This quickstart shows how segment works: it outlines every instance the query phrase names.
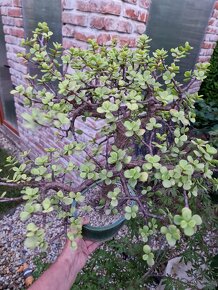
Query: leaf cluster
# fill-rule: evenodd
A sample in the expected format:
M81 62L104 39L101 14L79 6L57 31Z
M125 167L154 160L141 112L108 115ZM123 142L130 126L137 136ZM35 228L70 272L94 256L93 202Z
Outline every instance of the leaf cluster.
M81 207L83 190L97 182L115 187L106 192L104 198L109 199L111 206L118 211L125 212L125 218L130 221L138 216L143 217L144 227L140 227L140 232L144 241L144 258L151 267L156 260L152 245L152 239L163 240L172 248L183 238L194 235L201 223L201 213L203 206L204 196L208 196L208 187L212 187L217 182L213 177L213 170L217 163L217 150L207 141L192 137L189 129L195 121L195 102L200 99L197 93L191 93L189 89L194 81L204 80L210 64L197 64L194 70L185 72L183 83L178 81L180 60L190 54L191 48L188 43L168 51L160 49L150 53L149 47L150 39L145 35L140 37L134 50L125 46L118 48L115 41L108 47L99 45L94 41L89 41L89 48L85 50L73 47L66 51L57 43L53 43L52 49L48 44L51 34L46 23L40 23L38 28L33 32L33 37L24 42L27 52L21 55L26 61L35 63L41 72L34 76L27 75L29 86L17 86L13 92L23 97L27 109L23 116L29 129L38 130L42 128L51 128L57 143L64 140L66 144L61 148L55 144L50 148L45 148L45 154L34 159L27 158L20 166L10 163L14 174L12 179L7 181L23 186L23 195L27 203L22 218L26 219L40 213L44 215L56 212L66 225L76 227L76 232L67 236L72 240L72 247L76 247L75 238L81 236L81 220L75 217L76 208ZM68 177L72 173L84 181L77 187ZM98 124L95 133L85 131L90 125ZM33 245L45 247L41 240ZM116 187L117 183L121 184L121 195ZM31 176L27 176L27 168L30 168ZM167 57L171 57L171 63L167 64ZM137 148L143 148L138 155ZM78 166L77 158L82 161ZM199 206L195 207L196 202Z

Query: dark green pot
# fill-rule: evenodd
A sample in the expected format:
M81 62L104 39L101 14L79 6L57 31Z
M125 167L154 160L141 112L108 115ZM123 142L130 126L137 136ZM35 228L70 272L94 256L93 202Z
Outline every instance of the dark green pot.
M99 241L105 241L110 239L115 235L116 235L119 230L121 229L124 224L126 220L125 217L121 217L115 222L111 224L104 226L100 226L98 227L89 225L89 224L83 226L82 233L83 237L90 240ZM86 194L87 191L92 188L101 183L101 181L97 181L90 186L88 188L81 192L82 194ZM131 195L135 195L135 193L131 187L129 185L128 188ZM76 206L76 202L72 204L74 205L72 206Z
M124 217L119 219L115 222L106 226L98 227L92 226L88 224L89 225L84 225L82 230L82 234L86 239L98 241L105 241L112 238L115 234L116 235L123 225L125 223L126 219Z

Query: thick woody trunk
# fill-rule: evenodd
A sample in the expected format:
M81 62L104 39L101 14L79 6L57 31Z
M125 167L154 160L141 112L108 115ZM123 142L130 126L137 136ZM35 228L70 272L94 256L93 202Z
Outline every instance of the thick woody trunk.
M118 123L117 124L117 131L115 137L114 145L118 148L122 149L127 148L129 144L129 140L125 135L125 131L126 131L122 121Z
M125 135L125 127L124 127L122 122L119 122L117 125L117 131L114 140L114 144L117 148L122 149L127 148L129 143L129 141L127 137ZM102 195L105 196L106 196L109 191L113 191L116 186L117 185L108 185L104 184L102 188Z

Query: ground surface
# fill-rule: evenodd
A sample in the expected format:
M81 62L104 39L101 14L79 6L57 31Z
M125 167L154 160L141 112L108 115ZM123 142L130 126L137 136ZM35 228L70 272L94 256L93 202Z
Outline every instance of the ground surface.
M105 289L109 290L116 289L145 289L140 280L146 269L146 263L141 259L139 263L135 257L142 257L142 247L138 245L130 246L127 234L127 227L120 231L116 239L105 243L94 255L87 265L86 269L79 274L77 280L72 289L90 289L88 290ZM64 239L58 239L51 243L46 253L43 254L36 251L24 251L25 223L21 222L19 218L20 213L24 205L15 203L8 205L9 204L0 205L0 286L0 290L24 289L24 283L22 275L16 271L19 268L21 259L25 258L32 268L35 278L38 278L41 274L56 258L60 252L64 244ZM19 151L15 145L4 136L0 130L0 168L4 168L1 177L11 173L4 166L6 157L9 155L19 156ZM49 220L48 231L48 240L56 236L62 229L59 221L52 215ZM20 192L12 190L9 196L18 196ZM6 188L0 187L0 194ZM121 239L121 242L117 242L117 239Z
M84 270L78 275L78 279L71 290L84 289L92 290L103 289L107 290L138 289L148 289L143 286L141 279L147 268L146 263L141 259L142 255L142 245L131 245L127 236L124 238L127 232L125 227L115 239L104 244L94 255ZM0 289L23 289L23 279L21 274L16 272L20 264L20 260L23 256L23 245L25 234L25 226L19 219L19 215L23 205L19 205L13 214L6 214L0 221L0 226L1 230L0 235ZM53 262L60 252L64 244L64 239L58 239L50 244L46 254L41 254L35 250L25 252L25 258L31 266L34 271L34 275L36 278L46 269L47 265ZM52 238L62 231L60 223L57 219L51 217L49 220L48 235L49 239ZM120 243L116 240L121 238Z
M83 271L79 274L75 283L71 290L96 290L100 289L105 290L115 290L156 289L156 287L147 286L149 281L146 281L147 285L145 286L142 278L148 270L146 264L142 259L142 247L141 243L135 243L136 239L134 231L139 227L133 222L129 225L129 229L125 226L113 240L107 242L98 250L94 254ZM64 245L65 239L57 239L50 243L46 253L43 254L37 251L26 251L24 254L25 224L18 219L24 205L21 204L15 207L15 203L12 207L5 206L0 217L0 290L7 290L24 289L23 276L16 271L20 265L20 260L24 257L33 269L34 278L38 278L41 274L57 257ZM48 220L47 239L52 239L63 230L60 221L52 214ZM4 148L11 153L15 155L19 153L15 146L3 136L0 131L0 148ZM0 150L0 169L7 154L7 152ZM40 222L39 217L35 218L25 223L33 222ZM7 170L4 170L4 174L8 174ZM154 280L150 281L155 286ZM12 190L11 195L16 194ZM164 268L159 270L163 272ZM214 243L214 238L211 239ZM164 263L163 267L167 266Z
M1 230L0 235L0 289L23 289L23 283L22 275L16 272L20 264L20 260L24 257L30 264L33 269L35 269L35 266L33 262L34 258L40 254L36 251L28 251L23 254L24 246L23 244L25 236L25 227L24 223L19 220L19 216L23 206L21 205L16 208L15 213L10 213L4 216L0 221L0 226ZM50 263L54 261L63 245L63 244L60 240L55 242L50 246L48 250L46 259L42 259L41 262L45 263L46 261ZM60 228L60 224L58 220L53 221L51 216L49 230L49 237L51 238L59 232Z
M5 167L6 162L5 161L9 154L8 153L9 152L14 155L17 154L18 154L18 150L10 146L13 146L13 144L9 144L11 143L5 139L0 132L0 169L4 170L1 172L0 173L0 178L3 178L8 176L12 177L13 174L12 173L8 168L9 167ZM17 202L11 202L10 204L6 203L0 203L0 219L2 215L10 210L11 212L17 206ZM8 188L1 186L0 189L0 195L5 191L7 191L7 197L16 197L20 196L20 191L18 190L12 189L14 190L8 190ZM4 149L1 148L3 148L3 144L5 148L6 147L8 146L9 148L8 152ZM10 150L11 147L11 152Z
M94 255L88 263L86 268L79 274L72 290L83 289L93 290L102 289L108 290L137 289L149 289L142 284L141 278L147 270L146 263L141 259L142 255L142 245L129 244L129 238L127 235L127 227L124 228L115 239L104 244ZM58 239L48 245L49 247L45 255L35 251L24 251L25 225L31 221L24 223L20 221L19 217L23 204L11 203L9 204L0 205L0 290L15 290L24 289L24 281L22 275L18 271L22 257L28 262L33 270L34 277L38 278L45 269L56 259L64 245L64 239ZM19 151L13 143L3 135L0 130L0 167L5 169L0 173L2 177L12 174L4 167L7 156L10 155L19 156ZM52 215L48 221L48 240L50 240L63 230L59 221ZM11 190L7 196L19 196L20 191ZM0 195L6 188L0 187ZM37 222L35 217L32 221Z

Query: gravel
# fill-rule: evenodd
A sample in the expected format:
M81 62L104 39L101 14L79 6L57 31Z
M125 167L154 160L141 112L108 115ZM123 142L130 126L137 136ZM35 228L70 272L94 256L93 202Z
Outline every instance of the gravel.
M105 226L113 223L119 219L124 216L124 211L123 209L124 205L120 208L119 212L110 212L110 201L111 200L106 197L102 195L102 193L103 189L101 184L100 184L86 191L85 195L85 199L80 205L77 212L79 216L83 215L83 211L82 210L84 206L89 205L90 207L90 211L88 214L90 220L89 223L93 226ZM105 199L104 200L103 206L99 203L101 199ZM121 187L120 185L116 185L116 187L120 188L121 191ZM106 211L109 210L108 214L107 215ZM119 197L121 197L121 194L119 194Z
M26 224L30 222L34 222L37 224L41 221L41 217L36 217L32 218L26 222L21 222L19 218L20 213L23 209L23 205L17 207L14 213L5 215L1 221L0 219L0 229L1 227L0 239L0 289L23 289L23 280L22 273L17 273L17 269L19 268L21 259L24 258L34 271L35 266L33 263L33 258L38 256L41 253L35 249L34 251L25 249L25 255L23 255ZM42 263L45 262L52 263L56 258L60 252L63 247L64 241L63 239L58 239L50 243L48 247L46 260L42 258ZM57 219L51 214L48 218L47 238L52 239L62 231L63 231L63 227L61 225L61 221Z
M24 289L24 282L22 274L17 272L20 265L21 260L23 257L34 271L35 267L33 262L34 258L38 256L41 253L37 250L33 251L28 250L25 252L25 256L23 255L26 224L32 221L37 224L41 221L41 217L35 217L25 223L20 221L19 215L22 210L23 205L19 205L16 209L10 210L8 214L3 216L0 220L0 290ZM58 239L48 245L49 247L46 253L47 255L46 259L42 259L42 263L45 262L52 263L56 259L64 245L64 239ZM20 150L16 146L13 141L8 138L3 134L2 130L0 130L0 147L6 150L9 154L19 157ZM56 219L53 214L49 216L48 221L47 238L52 239L63 230L60 220Z
M41 252L38 250L31 251L31 250L24 249L24 242L26 231L26 226L29 222L33 222L39 225L41 222L41 216L35 216L26 222L22 222L19 217L24 205L20 205L15 209L10 211L0 219L0 290L24 289L24 283L23 274L16 272L21 264L21 259L25 259L29 265L33 270L37 267L34 263L34 258L39 256ZM49 244L45 257L42 256L41 263L53 263L63 248L65 241L64 237L59 237ZM47 223L46 238L48 241L55 238L57 236L64 230L60 220L57 219L54 213L51 213L47 219ZM8 139L0 130L0 148L4 148L10 154L18 157L20 151L13 142ZM125 226L117 233L116 240L128 234L127 226ZM106 244L103 248L108 251ZM104 219L108 219L106 215ZM115 215L114 219L118 219Z
M40 251L36 250L26 250L24 257L23 255L25 234L25 230L26 226L29 222L33 222L37 224L41 223L41 218L37 216L25 222L20 221L19 216L23 208L23 205L17 207L14 213L5 215L1 221L0 219L0 226L1 230L0 235L0 290L5 289L23 289L24 286L23 281L22 273L17 273L17 269L19 268L21 259L24 258L33 270L36 268L33 262L34 258L40 255ZM48 248L46 251L46 257L41 260L42 263L50 263L54 262L61 251L65 243L65 239L63 238L58 238L51 243L50 242ZM56 218L52 213L47 219L48 225L46 234L47 236L47 240L53 239L55 237L61 232L63 231L63 226L61 225L61 221ZM119 232L116 238L118 239L123 236L127 235L128 231L125 225ZM103 248L108 251L107 247Z
M18 157L20 152L19 148L15 145L15 141L12 141L12 139L9 139L5 134L1 128L0 126L0 148L5 149L8 153Z

